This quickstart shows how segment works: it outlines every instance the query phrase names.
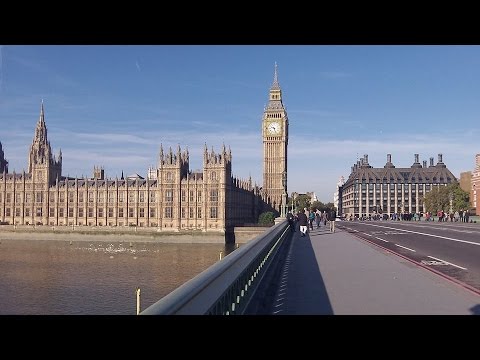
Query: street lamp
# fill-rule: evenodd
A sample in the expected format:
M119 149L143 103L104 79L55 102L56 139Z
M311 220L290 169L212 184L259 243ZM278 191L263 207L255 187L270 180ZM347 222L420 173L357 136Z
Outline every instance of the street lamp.
M286 211L287 203L286 205L287 197L286 189L287 187L287 176L286 171L283 171L282 174L282 185L283 189L282 198L281 213L281 217L286 217Z
M292 211L295 215L296 211L296 194L294 191L292 194Z
M449 192L449 201L450 209L449 213L451 214L453 210L453 193L451 192Z

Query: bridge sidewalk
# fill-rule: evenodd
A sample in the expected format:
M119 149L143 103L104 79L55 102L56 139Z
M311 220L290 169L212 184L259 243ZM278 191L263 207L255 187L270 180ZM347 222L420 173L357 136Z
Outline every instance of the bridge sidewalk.
M361 315L380 314L480 314L480 297L456 284L406 260L368 243L338 228L338 221L336 233L331 233L324 227L310 231L306 237L301 237L298 228L291 242L288 255L282 271L280 286L276 296L272 314L356 314Z

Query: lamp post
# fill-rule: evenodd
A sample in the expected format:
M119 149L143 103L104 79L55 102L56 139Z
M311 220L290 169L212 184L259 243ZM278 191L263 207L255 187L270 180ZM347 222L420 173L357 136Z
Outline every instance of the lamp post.
M451 214L453 210L453 194L451 191L449 194L449 207L450 205L449 213Z
M283 171L282 174L282 183L283 191L282 196L281 215L282 218L286 217L286 211L287 203L286 205L287 197L286 189L287 187L287 176L286 171Z

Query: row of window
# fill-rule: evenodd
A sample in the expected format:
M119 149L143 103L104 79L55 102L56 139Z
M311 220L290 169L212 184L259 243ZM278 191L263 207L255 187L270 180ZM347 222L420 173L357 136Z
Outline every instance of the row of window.
M209 207L209 214L211 219L216 219L218 216L218 207ZM164 207L164 218L173 218L173 207ZM147 212L145 208L140 208L138 214L138 218L144 218ZM195 208L190 207L188 213L188 218L195 218ZM36 217L41 217L43 214L43 208L37 207L35 213ZM196 208L196 219L202 219L202 208ZM58 208L58 217L65 217L65 208ZM135 208L128 208L128 217L135 217ZM82 218L84 215L84 208L78 208L77 217ZM124 218L124 208L118 208L118 218ZM88 208L87 213L88 217L94 217L94 208ZM187 218L187 213L186 208L181 208L181 218ZM104 209L97 209L97 217L104 217ZM24 208L24 216L27 217L31 216L30 208ZM21 217L21 208L15 208L15 217ZM55 208L49 208L49 217L55 217ZM74 217L74 208L68 208L68 217ZM114 217L114 208L108 208L108 217ZM152 208L150 210L150 218L155 218L156 209ZM10 217L11 215L11 209L6 207L5 216Z
M425 189L430 189L431 184L422 184L418 184L418 188L419 190L423 189L423 185L425 185ZM385 186L380 186L377 184L376 190L379 191L381 190L379 189L383 189L384 193L389 188ZM417 184L410 184L410 188L414 191L416 190L417 186ZM374 188L374 184L369 184L368 188L371 192ZM361 189L365 191L367 187L366 184L362 184ZM404 187L404 188L406 192L409 188L408 184L407 183ZM394 185L389 187L391 191L395 189ZM399 186L402 184L397 185L397 190L399 190L403 187Z
M17 193L15 196L15 203L21 203L24 196L25 203L31 203L33 194L31 193ZM213 189L209 191L209 200L213 202L219 201L218 189ZM174 198L174 190L165 190L165 202L173 202ZM108 203L115 203L116 191L110 191L107 193L108 197ZM43 192L37 192L35 195L35 202L40 203L44 201ZM95 202L95 192L89 191L87 194L88 202L91 203ZM103 203L105 198L104 192L98 192L96 198L98 203ZM76 192L68 192L68 202L74 204ZM145 202L145 191L140 191L138 194L138 200L140 203ZM155 203L156 199L156 192L149 192L149 203ZM125 199L125 192L121 190L118 194L118 202L123 203ZM65 203L65 193L61 191L58 195L58 203ZM135 202L135 192L128 192L128 202ZM84 203L84 192L78 192L78 203ZM189 193L189 201L194 203L195 195L195 191L191 190ZM12 193L7 193L5 197L5 203L11 203L12 199ZM196 198L198 203L202 201L202 191L197 191ZM186 202L186 191L181 189L181 201ZM55 203L55 193L51 193L49 199L51 203ZM2 195L0 192L0 202L2 202Z
M374 184L380 185L397 184L401 184L402 179L396 179L390 178L390 182L386 179L380 180L376 180L368 181L364 179L362 179L361 184L364 185L368 184L371 186ZM403 181L408 184L413 183L417 183L417 179L420 184L426 183L425 182L425 181L429 182L430 178L428 177L424 177L423 180L419 178L420 179L413 178L410 180L408 180L408 177L404 177ZM445 179L441 176L437 181L437 178L433 176L432 181L435 182L439 181L438 182L442 183L446 180L447 182L452 180L452 179L448 177ZM359 181L355 179L355 183L359 183Z
M168 182L172 182L174 181L174 177L172 173L170 172L166 172L164 176L165 181ZM210 179L214 181L218 180L217 172L213 171L210 173Z

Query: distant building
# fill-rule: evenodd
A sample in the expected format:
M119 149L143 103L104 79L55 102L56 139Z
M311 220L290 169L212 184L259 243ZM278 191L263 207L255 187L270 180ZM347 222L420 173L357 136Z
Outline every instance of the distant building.
M430 157L430 164L427 168L427 162L423 160L423 167L419 160L419 154L414 154L414 163L408 168L397 168L392 164L391 154L387 154L387 162L383 168L373 168L368 162L368 154L351 167L351 174L343 186L341 199L342 205L342 215L347 217L354 216L360 217L378 213L390 214L397 213L412 213L425 212L423 200L424 196L435 187L445 186L457 180L442 161L442 154L438 154L438 162L434 166L434 158Z
M310 203L312 204L314 202L318 201L318 199L315 192L307 192L306 195L310 197Z
M293 201L294 206L292 210L295 211L302 210L304 209L298 209L298 205L297 201L296 201L299 196L305 196L310 200L308 200L310 205L312 205L314 201L319 201L315 193L316 192L308 192L304 193L292 192L290 197Z
M333 195L333 202L334 206L339 214L342 212L340 210L341 206L341 202L339 201L341 198L341 192L342 188L345 183L345 180L343 176L341 176L336 186L336 190Z
M4 224L66 226L126 226L155 227L160 231L170 231L193 230L224 232L228 228L245 223L256 222L264 204L260 188L252 183L251 179L241 180L233 177L231 172L232 160L231 151L223 147L219 153L208 151L206 144L203 153L203 170L199 172L189 171L189 153L178 148L164 153L162 146L160 148L158 168L149 170L147 179L137 174L133 174L121 179L106 179L104 168L95 166L93 178L73 178L62 176L62 152L54 156L47 135L47 128L44 116L43 102L29 153L28 172L9 174L3 150L0 144L0 222Z
M73 178L62 176L62 152L54 157L47 136L43 102L29 154L28 172L11 174L0 142L0 222L4 224L66 226L125 226L156 227L160 231L200 230L205 231L223 231L237 225L248 223L256 223L261 212L273 210L279 212L285 208L287 195L287 171L288 117L282 101L282 93L278 80L277 67L275 63L274 78L269 91L269 100L264 110L262 121L263 159L263 188L251 183L252 179L239 179L232 176L232 154L224 145L220 152L208 151L206 144L203 153L203 169L191 171L189 167L189 152L181 150L179 144L176 151L164 151L161 144L157 167L148 168L146 179L138 174L118 178L106 180L104 168L95 167L93 178Z
M460 173L459 185L461 189L468 193L469 195L470 207L472 208L476 207L473 205L472 182L472 172L470 171L466 171L468 172L464 172Z
M476 154L475 159L475 168L472 174L471 182L472 184L470 195L472 195L470 197L472 200L472 205L476 210L476 215L480 215L480 196L479 198L480 192L480 154Z
M470 171L466 171L468 172L464 172L460 173L459 185L461 189L469 193L470 193L472 186L472 172Z

